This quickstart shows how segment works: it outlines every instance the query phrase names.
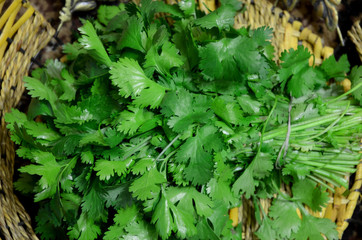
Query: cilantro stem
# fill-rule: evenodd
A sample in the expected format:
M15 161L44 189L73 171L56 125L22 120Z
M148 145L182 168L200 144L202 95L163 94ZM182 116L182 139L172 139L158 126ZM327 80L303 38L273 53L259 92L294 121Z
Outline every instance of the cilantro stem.
M336 177L336 175L321 169L313 169L312 171L319 176L322 176L328 179L333 185L338 186L342 186L348 189L348 185L347 181L343 178Z
M164 148L158 156L157 155L156 161L158 161L161 157L178 139L181 135L179 133L168 145Z
M151 136L150 136L146 138L140 143L131 151L124 156L123 155L123 160L127 159L129 157L140 150L142 148L148 144L150 139L153 137Z
M357 90L361 87L362 87L362 82L361 82L355 86L348 91L341 95L331 100L326 102L326 103L323 104L327 105L333 103L341 99Z
M335 189L330 186L320 179L312 175L307 175L307 177L316 182L325 187L334 193L335 191Z
M278 97L276 97L275 100L274 104L264 124L261 132L260 141L257 152L257 154L260 153L261 148L263 141L265 130L272 115L277 105L278 101Z
M303 163L301 164L317 167L327 169L341 171L346 172L353 173L357 170L356 169L352 168L350 168L339 166L331 165L327 163L321 163L309 161L298 161L298 160L295 162L299 163Z
M349 101L345 110L336 120L332 122L329 126L319 133L308 138L305 140L310 140L318 137L322 135L327 132L337 124L343 117L347 112L349 108L350 104L350 103Z

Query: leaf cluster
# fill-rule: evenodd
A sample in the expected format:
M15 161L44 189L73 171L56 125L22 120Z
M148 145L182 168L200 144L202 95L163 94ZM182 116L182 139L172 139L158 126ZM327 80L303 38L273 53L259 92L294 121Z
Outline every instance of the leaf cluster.
M282 65L277 65L273 59L273 48L270 41L272 30L265 27L253 30L247 28L233 29L234 18L240 7L237 1L224 1L219 9L207 15L197 11L193 0L182 0L176 5L168 5L158 1L142 0L141 5L100 6L97 19L84 21L78 41L63 47L68 60L65 64L55 60L47 62L46 67L35 70L30 77L24 79L26 87L33 98L27 115L15 109L5 117L14 142L20 145L17 153L19 157L30 159L32 163L19 169L23 176L15 185L18 190L34 195L34 200L40 204L36 230L43 239L218 239L241 239L241 225L233 228L227 214L230 208L240 206L242 196L249 198L275 198L269 214L265 216L257 235L260 239L304 238L319 239L324 234L332 239L336 237L335 225L328 220L317 219L305 212L305 206L317 211L328 201L322 181L344 187L343 174L352 172L359 159L358 146L362 130L358 122L362 114L357 102L344 97L335 99L335 93L339 94L339 86L325 84L332 78L339 81L350 68L345 56L338 61L331 57L320 66L308 66L310 53L302 47L282 53ZM353 69L354 98L360 101L361 69ZM284 157L278 157L291 124L288 149ZM279 189L281 184L292 184L292 196L281 193ZM339 160L348 155L350 159L344 164ZM302 219L296 213L296 208L302 212ZM156 18L158 12L166 13Z

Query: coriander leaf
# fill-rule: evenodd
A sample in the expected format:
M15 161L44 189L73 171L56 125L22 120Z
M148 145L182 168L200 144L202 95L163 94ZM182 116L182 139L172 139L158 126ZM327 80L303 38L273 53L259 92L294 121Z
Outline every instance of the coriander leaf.
M316 183L308 179L303 179L305 180L300 180L294 183L292 189L293 195L293 199L297 200L308 205L311 209L313 211L321 211L322 207L326 205L329 199L327 191L323 191L320 186L316 186Z
M263 240L272 239L278 239L277 233L273 228L273 222L267 217L265 217L262 222L260 227L259 228L255 233L257 237Z
M191 15L195 13L195 1L191 0L182 0L178 2L178 4L180 8L185 14L186 15Z
M232 190L235 195L239 195L239 192L242 191L242 193L245 193L245 197L248 198L255 192L256 184L254 179L253 176L252 168L248 167L242 174L234 183L232 187Z
M338 239L338 233L336 229L335 223L333 223L330 219L322 218L318 218L308 214L303 214L302 217L303 221L302 219L301 225L298 231L298 232L292 234L291 238L298 240L305 240L310 239L317 240L321 240L325 239L321 234L325 235L327 239Z
M82 36L79 40L79 41L83 46L86 49L90 51L91 56L102 63L109 67L113 64L109 57L105 49L103 44L97 34L91 22L87 21L85 23L79 30L81 32Z
M22 80L25 82L25 87L29 90L29 94L34 98L38 98L41 100L46 100L50 102L52 104L54 104L57 99L57 97L53 90L48 86L44 84L39 80L31 77L26 77Z
M27 120L27 116L25 113L21 112L17 109L15 109L15 108L11 110L11 112L5 114L5 120L7 124L7 128L12 132L14 132L15 128L15 124L17 124L18 127L22 127L24 123L25 123L29 120Z
M70 239L87 240L93 240L97 238L97 236L101 234L101 230L99 226L95 224L94 220L86 214L82 213L76 223L73 227L70 227L70 231L68 233Z
M353 88L361 84L362 84L362 66L356 66L354 67L353 67L351 72L349 76L349 78L351 81L351 88ZM360 105L362 105L362 88L360 85L352 94L354 98L360 102Z
M90 151L83 151L81 154L81 159L83 163L89 164L93 164L94 160L94 156L92 152Z
M269 216L274 219L272 226L281 237L284 238L290 239L291 234L297 232L301 224L301 220L297 214L297 210L298 206L294 202L285 200L281 198L276 198L273 202L272 206L269 209Z
M117 130L126 134L131 135L132 135L137 132L137 131L141 126L149 121L151 121L154 116L154 114L144 109L141 109L133 106L129 106L127 110L121 112L117 121L120 124L117 126Z
M113 221L114 221L114 225L110 226L105 234L104 240L111 240L118 239L125 234L125 228L129 223L134 222L139 212L135 205L132 205L131 207L119 209L115 215Z
M105 208L105 200L107 196L105 191L99 181L95 178L91 183L88 190L84 196L83 199L81 206L82 206L82 211L88 215L86 216L90 218L93 220L97 221L101 219L105 219L108 213Z
M262 108L262 103L252 98L251 96L247 95L243 95L239 97L238 96L237 101L238 103L241 107L243 111L247 113L252 115L257 114L259 114L260 110L261 106Z
M67 57L67 60L71 61L76 59L79 55L84 54L86 54L87 51L83 47L80 43L76 42L72 43L68 43L64 44L63 49L63 53L65 53Z
M212 108L216 115L223 119L225 121L229 123L234 124L236 125L240 123L240 120L243 116L243 112L237 104L235 100L231 99L234 101L227 101L219 97L217 99L216 97L212 104Z
M136 164L132 166L132 171L133 173L138 175L140 174L144 174L149 171L155 166L154 159L152 158L144 158L139 160L138 160Z
M160 192L161 188L160 189L160 184L166 182L165 176L163 175L154 167L142 175L141 177L134 180L130 187L130 191L133 192L133 196L140 200L146 200L152 198L157 194Z
M149 224L144 221L133 221L124 228L127 232L127 234L123 235L123 239L126 240L153 240L158 238L158 235L154 228Z
M216 133L217 129L210 125L208 125L201 128L198 133L195 137L188 138L184 144L180 148L176 155L176 161L183 163L189 163L185 169L185 176L186 180L192 181L193 184L204 184L208 182L212 176L212 168L213 164L212 159L212 154L211 154L213 150L217 151L222 147L222 143L219 137ZM210 139L214 139L211 142Z
M212 210L212 215L207 218L209 219L212 224L213 229L214 233L218 236L231 234L232 232L232 222L229 217L228 213L229 207L227 203L221 200L216 200L218 201L214 201L214 206Z
M338 81L341 81L345 79L345 76L348 71L349 73L349 69L350 65L347 58L347 55L342 55L337 63L334 55L331 55L331 56L323 61L320 67L328 76L328 78L333 78Z
M51 141L55 141L59 139L60 138L60 134L59 134L53 130L47 127L47 125L41 122L30 121L26 121L28 122L25 122L23 126L24 126L28 134L40 140L45 140L50 142Z
M198 51L189 26L189 21L185 19L180 20L182 21L175 22L174 26L174 30L175 32L172 37L172 41L173 41L177 49L179 49L181 56L185 59L186 59L184 66L187 69L192 69L198 64L199 60L199 58ZM189 1L193 2L192 0Z
M62 95L58 98L61 100L71 101L75 99L76 95L76 89L74 85L75 83L75 78L65 69L63 69L61 73L62 79L64 80L55 80L62 90Z
M192 94L183 88L178 91L171 92L166 95L161 107L162 107L161 112L170 118L167 123L174 131L179 133L184 132L189 129L190 125L193 123L204 123L209 122L213 115L209 108L210 104L209 103L210 99L206 96L198 94Z
M97 16L97 20L101 23L105 25L108 25L109 21L113 18L123 10L124 10L124 5L114 6L100 5L98 9Z
M170 205L172 204L167 197L163 193L160 200L157 204L154 211L153 212L151 223L155 224L158 232L162 239L167 239L171 234L171 232L174 228L174 219L176 220L175 218L171 213ZM182 230L187 230L183 228Z
M143 21L135 16L131 16L127 21L127 25L125 29L123 30L121 38L118 43L117 48L120 50L127 47L130 48L143 52L145 51L143 45L142 46L141 34L143 27Z
M245 170L242 174L235 182L233 185L232 190L236 196L240 191L245 194L246 198L249 198L253 193L254 195L255 187L259 184L257 180L268 176L270 172L273 168L272 156L268 153L258 152L250 164Z
M181 208L187 212L196 215L209 217L212 213L213 202L205 195L199 192L193 187L169 187L167 190L167 195L171 202L177 205L178 208Z
M195 20L194 22L195 24L205 28L210 29L214 27L216 27L220 30L226 29L227 30L231 28L234 24L234 18L236 14L236 12L233 6L229 5L223 5L217 9L209 14Z
M171 42L167 41L162 46L160 55L158 52L157 46L152 46L147 53L145 57L146 60L144 64L144 68L152 68L156 69L159 73L166 75L170 75L170 69L174 67L179 67L183 65L183 62L180 55L178 54L178 50Z
M268 42L272 39L273 33L273 29L269 27L265 26L261 27L260 27L251 31L250 30L250 34L253 39L253 40L257 42L259 46L265 46L270 44L270 42Z
M159 106L165 94L166 89L162 86L153 81L147 77L137 61L128 58L124 58L115 63L114 63L110 71L111 77L113 84L119 87L119 91L121 96L127 97L131 96L134 100L133 103L139 107L143 107L150 106L151 108L155 108Z
M97 176L99 176L100 180L108 180L112 177L113 177L115 172L118 176L121 176L126 173L127 170L129 166L132 161L132 159L128 159L124 161L110 161L102 159L98 159L100 160L97 160L95 165L94 170L97 171Z
M38 165L30 164L22 167L18 170L23 173L28 173L32 175L37 175L41 176L39 182L40 188L41 186L42 191L36 194L35 201L40 201L50 197L54 195L56 191L58 184L58 178L62 168L62 165L59 164L51 153L47 152L37 151L33 151L33 158Z

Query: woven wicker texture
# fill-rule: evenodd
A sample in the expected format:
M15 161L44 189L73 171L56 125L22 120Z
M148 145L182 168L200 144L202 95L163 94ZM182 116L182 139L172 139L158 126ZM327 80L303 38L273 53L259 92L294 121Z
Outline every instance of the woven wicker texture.
M350 31L348 31L348 35L352 41L355 45L361 61L362 63L362 36L361 21L359 20L354 23Z
M0 151L1 155L0 166L0 238L9 239L37 239L32 229L30 222L30 218L13 192L14 157L15 157L14 147L9 137L9 134L5 126L4 114L17 105L19 102L24 90L24 86L22 80L27 73L33 57L47 44L54 32L50 25L46 22L42 16L34 11L33 7L29 5L26 1L16 0L8 3L4 0L0 0L0 57L0 79L1 87L0 92L0 117L1 121L0 138L1 142ZM8 8L4 9L5 4Z

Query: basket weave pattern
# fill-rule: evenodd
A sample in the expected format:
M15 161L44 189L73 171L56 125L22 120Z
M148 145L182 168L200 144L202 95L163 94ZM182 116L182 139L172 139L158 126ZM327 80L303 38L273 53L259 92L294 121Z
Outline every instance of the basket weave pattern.
M36 12L26 1L16 0L11 2L7 9L3 10L5 4L9 4L4 0L0 0L0 63L0 82L1 86L0 93L0 117L1 121L0 138L1 143L0 148L1 157L0 162L0 238L9 239L37 239L32 229L30 222L30 218L13 192L13 185L14 161L15 155L14 146L9 137L9 133L5 125L4 114L17 106L24 91L23 77L27 74L32 59L49 41L54 33L54 31L41 15Z

